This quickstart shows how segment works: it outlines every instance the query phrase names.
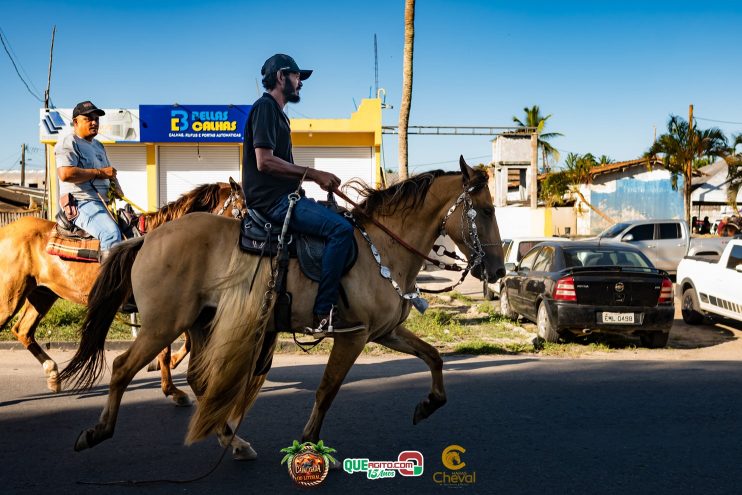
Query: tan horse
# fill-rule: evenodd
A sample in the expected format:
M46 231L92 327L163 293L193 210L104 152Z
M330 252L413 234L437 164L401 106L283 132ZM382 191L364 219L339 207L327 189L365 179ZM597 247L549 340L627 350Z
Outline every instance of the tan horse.
M127 241L114 249L92 291L80 348L60 377L86 389L97 381L104 365L103 344L117 307L133 290L140 312L142 327L132 347L114 360L107 403L96 426L81 433L75 445L76 451L91 447L112 436L122 395L137 371L184 331L191 331L192 343L188 381L200 401L190 425L187 442L196 441L215 431L222 443L231 431L229 424L238 420L254 401L266 377L255 373L266 329L271 330L270 305L261 309L271 274L269 264L240 251L237 244L240 222L198 213L167 224L142 240ZM380 191L368 189L361 192L367 198L355 213L403 293L412 293L421 264L421 259L367 220L375 219L420 252L428 253L442 228L469 259L482 261L471 272L492 282L504 275L503 254L485 171L471 169L461 158L461 173L428 172ZM442 360L437 350L403 327L412 305L380 273L380 265L370 253L370 245L356 232L360 252L357 263L341 281L351 302L347 317L367 324L364 331L337 335L302 439L317 442L324 417L349 370L367 342L377 342L392 349L420 357L429 365L433 377L430 395L417 405L413 419L415 423L429 416L446 401L442 377ZM312 324L312 306L318 285L302 276L294 259L289 268L288 289L293 295L292 328L299 329ZM258 265L255 289L248 288Z
M54 392L60 392L57 364L34 339L37 326L58 298L81 304L86 304L90 290L99 272L100 263L68 261L47 253L45 248L54 222L28 216L0 229L0 295L0 328L4 327L13 316L18 314L18 319L11 329L16 338L39 360L47 377L48 387ZM146 231L151 231L166 222L192 212L203 211L217 213L229 216L244 209L244 198L241 187L230 178L230 183L205 184L189 192L155 212L145 214ZM190 403L188 396L174 386L170 373L170 346L160 355L163 391L166 396L171 395L177 404L184 405Z

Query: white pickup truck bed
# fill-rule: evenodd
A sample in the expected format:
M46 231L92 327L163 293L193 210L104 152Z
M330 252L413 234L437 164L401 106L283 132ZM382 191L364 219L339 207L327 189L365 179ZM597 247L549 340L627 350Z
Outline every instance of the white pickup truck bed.
M682 313L685 321L690 324L698 324L703 322L705 316L719 316L742 321L742 239L736 239L729 242L720 257L716 260L700 257L685 257L678 266L676 289L681 300Z

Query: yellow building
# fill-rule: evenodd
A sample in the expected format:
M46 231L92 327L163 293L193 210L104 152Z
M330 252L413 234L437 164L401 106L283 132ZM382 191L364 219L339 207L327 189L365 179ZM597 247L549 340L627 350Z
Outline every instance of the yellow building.
M98 139L104 144L111 163L118 171L117 176L127 197L142 208L152 211L203 183L226 182L230 176L240 182L242 162L242 130L249 107L230 105L211 106L164 105L160 106L142 106L138 109L105 109L106 115L101 118ZM381 103L379 99L364 99L356 112L346 119L291 119L294 160L299 165L316 168L334 173L345 182L356 177L371 185L378 186L381 180ZM54 147L60 136L71 131L71 109L40 110L40 141L47 146L47 165L50 179L49 211L54 215L58 207L58 191ZM222 118L238 128L220 141L218 133L206 132L208 118ZM311 182L305 185L308 196L325 199L325 193ZM170 132L188 127L171 115L184 114L183 121L190 120L191 129L181 132Z

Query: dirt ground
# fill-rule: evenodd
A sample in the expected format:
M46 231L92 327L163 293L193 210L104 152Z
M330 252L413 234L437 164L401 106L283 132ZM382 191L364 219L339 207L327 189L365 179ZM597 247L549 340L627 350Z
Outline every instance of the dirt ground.
M588 352L579 357L586 358L637 360L708 360L712 361L735 360L742 358L742 322L728 320L721 322L707 321L703 324L695 326L686 324L681 317L680 302L676 297L675 304L675 320L672 327L667 349L649 349L638 347L638 339L611 339L610 352ZM445 286L458 279L456 272L452 275L444 271L434 270L423 272L419 282L421 286L434 289ZM464 282L453 290L479 301L483 301L481 282L470 275ZM522 322L522 327L535 333L535 325L529 322Z

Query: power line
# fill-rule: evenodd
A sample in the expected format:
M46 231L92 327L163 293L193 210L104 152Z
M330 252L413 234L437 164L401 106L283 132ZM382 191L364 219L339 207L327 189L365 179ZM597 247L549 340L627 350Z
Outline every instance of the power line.
M738 122L721 120L711 119L699 117L694 115L694 119L718 123L732 124L735 125L742 125L742 122Z
M14 68L16 73L28 91L34 98L43 103L42 99L32 91L29 85L21 74L15 61L9 50L8 46L6 43L6 37L0 29L0 40Z
M14 50L9 40L2 29L0 27L0 32L4 35L9 48L11 53L13 57L16 61L21 71L32 88L37 94L41 94L41 91L36 87L27 71L20 61L19 57Z
M419 167L448 164L453 163L457 163L459 160L446 160L448 161L435 162L419 164L410 165L410 168ZM465 160L476 160L482 158L490 157L489 153L488 155L484 155L472 157L466 157Z

